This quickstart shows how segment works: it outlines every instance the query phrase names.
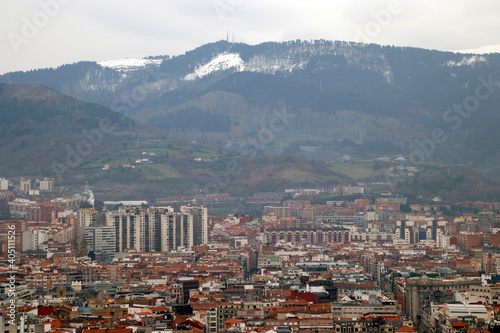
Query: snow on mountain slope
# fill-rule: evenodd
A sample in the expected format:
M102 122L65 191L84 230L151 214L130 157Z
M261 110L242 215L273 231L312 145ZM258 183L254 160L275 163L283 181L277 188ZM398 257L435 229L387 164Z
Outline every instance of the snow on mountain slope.
M182 79L189 81L195 80L217 71L222 71L234 68L238 71L242 71L245 69L245 65L239 54L235 53L223 53L218 55L213 59L209 62L203 65L197 67L193 73L187 75Z
M469 57L465 56L463 57L461 61L457 62L451 60L447 62L447 66L452 67L457 66L473 66L479 63L486 63L487 61L485 57L481 56L474 55Z
M101 61L97 63L103 67L111 68L118 71L126 72L146 67L148 65L160 65L164 59L157 59L135 58L123 58L125 59L120 59Z
M241 59L240 54L234 53L226 53L226 52L218 55L207 63L202 65L198 65L194 72L187 75L182 80L191 81L199 79L214 72L232 69L239 72L246 71L253 72L257 72L269 74L273 74L279 71L291 71L304 68L308 61L300 61L298 62L293 59L276 57L267 57L258 55L253 57L246 63Z
M245 70L251 72L258 72L268 74L275 74L276 72L283 71L291 72L297 69L302 69L308 64L308 59L304 60L298 60L290 58L284 57L269 57L257 55L250 59L245 65Z

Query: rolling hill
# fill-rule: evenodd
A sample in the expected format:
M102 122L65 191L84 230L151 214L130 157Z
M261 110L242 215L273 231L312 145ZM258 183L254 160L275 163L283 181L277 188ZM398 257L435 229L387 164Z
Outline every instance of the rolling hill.
M24 178L56 177L56 187L79 189L85 184L91 185L98 196L105 199L144 198L152 200L159 196L178 194L211 193L227 192L244 195L257 191L280 190L287 186L332 183L343 177L323 164L315 164L304 158L287 156L275 157L243 155L201 143L187 143L182 140L166 139L167 133L157 128L145 125L98 105L86 103L58 93L43 86L0 84L0 143L0 176L13 179Z

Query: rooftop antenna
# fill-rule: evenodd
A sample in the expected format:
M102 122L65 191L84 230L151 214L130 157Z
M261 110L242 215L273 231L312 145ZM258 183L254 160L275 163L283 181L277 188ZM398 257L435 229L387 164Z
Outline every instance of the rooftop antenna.
M229 34L227 29L226 37L226 41L229 42Z

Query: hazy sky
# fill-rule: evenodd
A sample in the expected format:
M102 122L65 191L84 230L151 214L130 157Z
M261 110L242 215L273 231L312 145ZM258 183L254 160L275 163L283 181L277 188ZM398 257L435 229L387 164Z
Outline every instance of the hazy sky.
M368 42L401 46L411 46L443 50L478 50L484 52L500 51L500 0L335 0L88 0L0 0L0 73L38 68L51 67L83 60L103 60L154 55L171 55L180 54L206 43L226 38L226 32L238 42L256 44L267 41L279 41L301 39L321 39Z

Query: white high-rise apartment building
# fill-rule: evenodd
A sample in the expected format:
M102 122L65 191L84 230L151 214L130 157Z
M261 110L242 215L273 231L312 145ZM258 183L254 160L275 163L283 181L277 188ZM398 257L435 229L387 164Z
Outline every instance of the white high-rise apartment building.
M127 250L134 250L140 252L150 251L149 244L145 242L149 239L149 228L146 227L146 211L141 207L120 207L118 211L106 213L106 225L114 227L116 231L116 251L121 252Z
M134 250L139 252L166 251L176 250L181 247L190 248L197 245L206 244L208 241L208 222L207 211L206 207L192 206L181 207L181 212L174 212L173 207L151 207L147 209L140 207L122 207L117 211L106 213L106 225L114 227L116 232L116 251Z
M86 208L78 210L78 217L76 233L77 231L77 237L79 240L83 238L83 232L85 227L102 225L106 225L106 213L104 212L95 210L91 208Z
M9 180L8 180L4 178L0 178L0 191L7 191L9 186Z
M108 261L112 260L116 252L116 232L114 226L94 226L92 227L85 227L83 232L88 251L93 253L96 261Z
M149 234L149 251L157 251L157 252L161 251L161 218L162 214L174 213L174 209L172 207L168 206L169 207L151 207L147 210L147 214Z
M209 243L208 242L208 219L207 208L203 206L181 206L181 212L185 212L189 213L193 215L193 245L195 246Z
M191 248L194 244L194 240L193 233L194 229L193 220L193 215L188 213L178 212L172 212L174 213L162 214L161 217L161 251L164 252L175 250L177 250L182 247Z

